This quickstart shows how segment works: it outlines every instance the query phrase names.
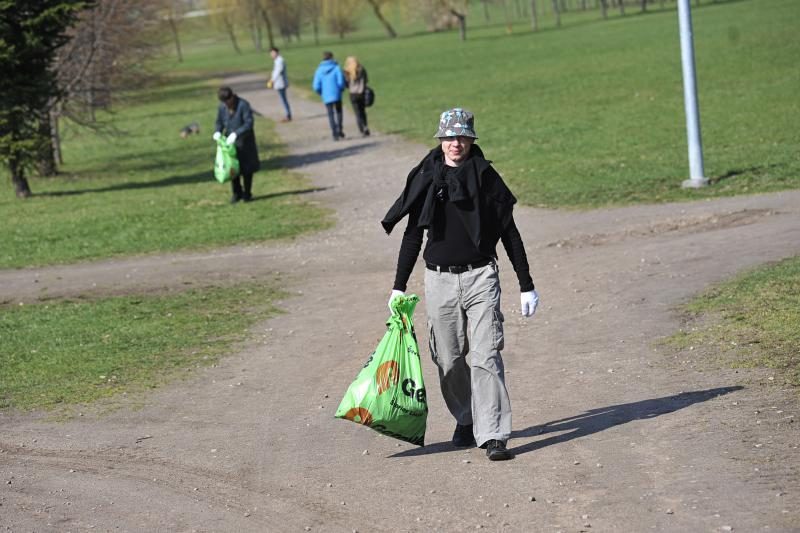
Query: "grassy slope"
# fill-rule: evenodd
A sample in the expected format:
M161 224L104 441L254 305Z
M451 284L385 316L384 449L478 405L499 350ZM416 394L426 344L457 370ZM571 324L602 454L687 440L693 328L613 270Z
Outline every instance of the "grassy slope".
M23 410L89 402L124 392L133 392L157 386L177 376L179 370L189 366L206 365L215 361L236 341L242 339L249 326L275 312L271 302L278 293L263 282L253 286L195 289L173 294L117 297L93 301L72 300L6 307L0 313L0 408L11 407Z
M684 331L672 337L670 343L680 348L690 347L702 355L720 359L735 366L751 367L758 366L774 368L784 377L784 381L794 386L800 386L800 256L742 274L734 279L711 289L686 306L686 310L690 317L690 326Z
M169 251L293 237L303 232L323 228L328 224L325 211L311 205L298 193L311 188L305 180L277 166L275 159L283 153L271 123L257 118L256 129L263 169L254 178L255 202L245 205L229 206L230 186L213 181L212 169L215 146L210 137L216 110L214 86L205 79L178 78L161 87L152 88L120 107L112 117L119 135L95 135L68 127L64 129L65 178L33 180L34 198L24 202L16 200L8 189L0 198L0 209L6 222L5 230L0 236L0 267L18 267L67 262L126 254ZM178 135L179 128L193 121L201 123L201 134L182 140Z

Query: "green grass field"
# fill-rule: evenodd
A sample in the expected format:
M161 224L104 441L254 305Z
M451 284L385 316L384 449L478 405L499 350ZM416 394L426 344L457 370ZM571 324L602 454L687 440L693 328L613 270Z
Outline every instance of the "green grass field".
M249 326L277 312L272 303L278 292L264 283L232 287L197 289L176 293L108 298L97 300L72 299L21 306L7 306L0 311L0 408L12 407L19 410L38 408L50 409L71 404L90 402L124 392L136 392L157 386L177 377L184 368L212 364L237 341L243 339Z
M640 15L631 8L628 16L601 20L597 11L564 14L562 30L555 30L547 17L540 32L530 33L527 20L514 23L510 35L505 24L480 25L480 14L466 42L460 42L456 32L414 34L386 40L374 23L344 42L328 37L316 46L308 39L282 47L292 81L304 90L308 86L323 49L331 49L340 62L353 53L366 65L378 99L368 113L374 129L399 133L431 146L439 112L456 104L474 110L481 145L525 204L552 207L586 208L635 203L649 203L781 190L800 186L800 98L800 70L795 67L800 51L796 22L800 16L800 2L793 0L744 0L705 4L693 10L697 73L706 174L714 185L699 191L680 189L680 183L689 176L677 17L674 9ZM224 36L220 35L187 52L185 63L169 66L180 70L217 69L268 70L271 61L242 38L243 55L234 54Z
M328 227L328 212L308 203L303 194L312 188L304 178L279 167L275 160L284 153L270 122L256 118L256 130L263 170L254 175L254 202L230 206L230 185L216 183L212 173L215 145L210 137L216 111L215 86L210 79L185 77L170 79L166 86L152 88L116 110L112 118L117 134L98 135L71 127L64 127L64 177L31 180L35 197L23 202L15 199L9 187L0 198L0 210L7 226L0 236L0 269L71 262L121 255L172 251L294 237L302 233ZM178 129L195 120L201 125L201 134L181 140Z

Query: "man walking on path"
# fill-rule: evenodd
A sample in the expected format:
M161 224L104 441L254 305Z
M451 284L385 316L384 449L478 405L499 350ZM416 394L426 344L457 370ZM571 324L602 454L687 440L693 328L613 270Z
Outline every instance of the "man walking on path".
M292 115L286 92L288 87L288 80L284 58L280 55L278 47L271 47L270 54L273 60L273 68L270 79L267 84L269 88L275 89L279 95L285 111L285 116L280 122L290 122L292 119Z
M481 446L490 460L506 460L514 457L505 445L511 434L511 409L501 354L504 344L496 245L501 240L517 275L520 286L522 316L534 315L538 302L523 243L512 214L515 198L476 144L473 114L458 107L441 113L437 134L442 146L433 149L410 173L404 190L381 222L388 234L405 215L409 218L401 244L393 290L389 301L403 293L422 246L423 232L427 228L427 242L423 256L426 264L425 291L432 357L438 368L441 390L449 411L457 421L452 441L456 447Z
M346 86L343 73L339 65L333 58L333 53L326 50L323 54L323 59L316 70L312 83L312 88L316 93L321 95L322 100L326 107L333 140L337 141L345 136L342 127L342 107L341 96Z

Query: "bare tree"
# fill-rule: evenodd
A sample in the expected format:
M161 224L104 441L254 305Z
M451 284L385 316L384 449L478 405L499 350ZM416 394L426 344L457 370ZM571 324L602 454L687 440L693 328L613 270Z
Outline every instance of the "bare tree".
M531 20L531 25L532 31L538 31L538 18L537 11L536 0L530 0Z
M59 128L60 121L64 118L79 126L110 133L114 129L105 122L97 120L96 109L110 109L114 100L121 98L129 90L139 88L157 77L145 68L146 60L155 56L163 43L159 40L165 5L157 0L97 0L93 9L83 11L69 33L69 41L59 49L54 65L59 95L48 103L46 119L40 125L40 134L48 133L49 142L40 146L39 172L45 175L53 175L62 161Z
M222 28L227 34L231 42L233 47L237 54L242 54L236 36L235 29L239 6L237 0L208 0L208 4L213 13L212 17L216 24Z
M358 12L357 5L361 0L323 0L323 16L328 27L332 34L337 34L342 40L346 34L354 31L358 28L357 21Z
M391 38L396 38L397 34L391 24L386 20L381 11L381 6L385 4L390 0L366 0L369 5L371 6L376 17L383 26L387 34Z
M322 0L301 0L303 14L311 22L315 45L319 45L319 24L322 17L322 13L323 9Z
M177 57L179 62L183 61L180 39L179 32L179 25L186 10L186 4L178 0L165 0L166 6L164 18L165 18L171 31L176 50Z
M599 0L599 6L600 6L603 19L607 19L608 17L607 11L608 9L607 0Z
M554 14L556 18L556 26L559 27L561 26L560 9L559 10L558 0L552 0L552 5Z

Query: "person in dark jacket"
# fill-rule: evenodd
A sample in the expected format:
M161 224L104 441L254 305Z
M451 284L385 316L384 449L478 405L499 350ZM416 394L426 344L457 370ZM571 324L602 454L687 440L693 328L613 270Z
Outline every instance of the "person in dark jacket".
M520 284L521 314L526 317L534 315L538 302L522 239L513 219L513 209L516 199L477 145L473 114L461 108L454 108L442 113L436 135L440 142L409 174L403 191L381 222L388 234L401 219L409 217L400 248L395 279L389 302L403 294L423 243L423 232L427 229L427 240L423 256L426 265L425 290L432 358L438 368L441 390L448 409L457 422L451 442L457 447L481 446L490 460L506 460L514 457L506 445L511 433L511 409L501 353L504 344L496 245L501 240Z
M344 137L341 95L346 87L344 76L341 68L333 58L332 52L326 51L323 55L323 59L316 70L312 83L312 89L321 96L322 100L326 107L334 142Z
M367 71L355 56L348 56L345 61L344 74L347 87L350 95L350 99L356 119L359 130L363 136L370 136L368 125L366 109L365 92L367 87L368 79Z
M234 93L230 87L223 86L218 91L219 106L215 126L214 141L220 139L222 135L226 135L226 142L230 144L235 143L241 173L231 180L232 194L231 203L242 201L249 202L252 198L252 186L253 174L260 169L260 161L253 127L254 123L252 110L248 102Z

